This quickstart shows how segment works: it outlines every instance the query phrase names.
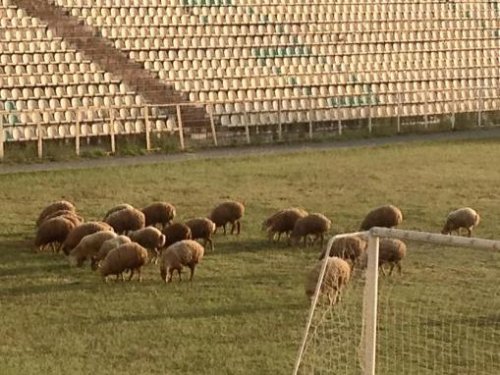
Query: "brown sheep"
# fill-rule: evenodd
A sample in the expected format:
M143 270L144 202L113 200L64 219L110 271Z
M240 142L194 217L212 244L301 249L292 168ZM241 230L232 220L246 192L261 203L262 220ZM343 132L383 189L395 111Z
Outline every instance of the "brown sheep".
M164 228L162 232L166 237L164 246L167 247L179 241L184 240L191 239L192 237L191 229L186 225L182 223L174 223Z
M75 225L79 225L84 222L84 219L80 216L74 211L66 210L59 210L45 217L42 222L49 219L56 217L63 217L73 222Z
M160 273L161 277L166 283L171 282L174 271L177 270L179 276L179 280L181 280L181 271L184 265L190 268L190 282L193 278L196 266L201 260L204 254L204 249L202 245L193 240L182 240L170 246L162 252L160 262Z
M379 260L378 265L384 277L386 274L383 266L388 263L390 266L389 276L392 275L393 270L395 266L396 266L400 275L402 274L401 260L406 256L407 248L406 244L402 241L398 239L384 238L380 238L379 243ZM360 263L362 268L366 268L368 260L368 254L365 252L361 258Z
M234 234L235 227L239 236L241 227L240 219L243 217L245 209L244 205L242 203L234 201L227 201L220 204L213 209L209 215L208 218L216 224L216 228L223 227L224 234L226 234L226 224L230 223L232 225L231 230L231 234Z
M366 241L358 236L350 236L346 237L341 237L334 240L330 249L329 255L330 257L334 256L338 257L347 261L351 263L353 270L355 265L361 258L366 251L367 245L367 241ZM321 254L319 260L323 259L326 252L326 248Z
M171 204L167 202L155 202L145 207L141 210L145 216L145 226L157 226L159 223L162 229L171 224L176 215L176 211L175 207Z
M106 219L112 214L116 212L120 211L124 209L133 209L135 208L131 205L127 203L123 203L113 207L106 212L104 216L103 221L106 222Z
M384 205L386 206L381 206L374 209L369 212L361 223L360 230L368 230L374 227L385 227L390 228L398 226L403 220L403 216L401 211L398 207L391 205Z
M191 231L193 241L194 240L199 239L203 239L205 248L209 243L212 252L214 249L213 243L212 236L216 229L216 226L214 222L207 218L195 218L185 222L185 225L189 227Z
M132 242L120 246L110 251L101 263L99 267L101 276L103 277L104 281L107 281L107 276L111 275L115 275L118 277L122 276L124 271L129 270L131 271L129 278L130 281L136 271L140 282L142 280L141 271L142 266L145 264L148 258L148 254L147 250L137 243Z
M306 216L302 218L297 220L293 230L290 236L290 244L295 245L303 238L304 246L307 246L307 240L309 235L315 236L312 242L313 244L319 239L322 246L324 241L324 234L328 232L331 226L331 222L328 218L321 214L317 213L313 213Z
M107 255L110 251L124 244L132 242L129 237L123 235L119 235L116 237L108 240L104 242L101 246L99 250L91 259L91 269L95 271L98 267L100 263Z
M277 233L277 240L279 241L282 233L289 235L292 231L298 219L300 219L308 215L306 211L300 208L287 208L279 211L266 219L262 224L262 229L267 231L269 240L272 241Z
M343 290L347 285L351 276L351 269L349 264L343 259L336 257L328 257L327 263L323 280L320 287L320 295L326 296L331 306L341 301L341 295ZM311 301L314 295L323 264L323 260L317 262L313 269L308 274L305 285L305 293Z
M69 234L63 244L62 248L63 252L67 255L78 245L82 238L93 233L101 231L113 231L113 228L106 223L100 222L86 222L75 227Z
M161 231L155 227L151 226L146 227L129 233L129 238L134 242L139 244L151 252L150 260L156 264L159 256L159 252L161 248L165 246L166 239L165 235Z
M457 234L460 235L460 228L466 228L468 237L471 237L473 229L480 223L480 217L478 213L473 209L468 207L464 207L456 210L449 213L441 233L444 234L451 234L453 231L457 231Z
M108 216L105 221L107 223L112 227L116 233L121 234L126 234L127 232L141 229L145 227L145 218L144 214L140 211L134 208L126 208L121 210L120 210L113 213Z
M100 231L83 237L79 243L69 254L69 263L75 265L80 268L86 260L90 259L97 254L103 243L108 240L117 237L117 234L111 231Z
M61 201L54 202L49 205L43 209L38 218L36 222L36 226L38 227L45 218L53 213L57 211L64 210L75 212L76 210L74 204L70 202L65 200L61 200Z
M47 245L57 245L57 248L53 247L54 251L58 251L69 235L75 227L73 223L65 218L61 217L56 217L51 219L45 220L41 223L37 230L35 241L36 250L40 251L44 249Z

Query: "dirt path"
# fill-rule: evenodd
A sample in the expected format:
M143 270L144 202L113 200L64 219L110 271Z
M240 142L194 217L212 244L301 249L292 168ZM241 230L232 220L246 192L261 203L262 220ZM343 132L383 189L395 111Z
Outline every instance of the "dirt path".
M267 155L275 155L311 151L319 151L339 148L358 147L370 147L415 142L453 140L500 139L500 128L476 130L415 135L417 134L354 140L336 141L317 143L309 143L278 145L269 145L232 148L217 148L191 153L161 154L154 154L142 156L122 157L106 157L99 159L87 159L57 162L50 162L35 164L28 164L0 165L0 174L23 173L45 171L80 169L98 168L114 166L126 166L176 162L188 160L228 158Z

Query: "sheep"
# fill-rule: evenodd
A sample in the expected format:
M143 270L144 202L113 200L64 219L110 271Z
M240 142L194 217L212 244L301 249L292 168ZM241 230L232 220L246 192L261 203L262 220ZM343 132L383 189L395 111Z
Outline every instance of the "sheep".
M192 237L191 229L186 225L182 223L174 223L164 228L162 232L166 237L164 246L167 247L179 241L184 240L191 239Z
M79 216L75 211L65 210L59 210L57 211L52 213L48 215L44 218L42 222L55 217L63 217L71 221L76 225L79 225L84 222L84 221L83 217Z
M398 226L403 220L403 216L401 210L397 207L393 205L384 205L374 209L369 212L361 223L360 230L368 230L376 226L381 227L385 227L390 228Z
M124 244L132 242L129 237L123 235L119 235L116 237L108 240L103 243L98 251L91 259L91 269L95 271L100 263L106 256L110 251Z
M407 248L406 244L402 241L398 239L384 238L380 238L379 243L379 257L378 266L385 277L386 274L383 266L386 264L390 264L389 276L391 276L395 265L398 269L398 272L401 276L402 272L401 260L406 256ZM362 268L366 268L368 261L368 255L366 251L360 259L360 263Z
M106 212L104 216L103 221L107 221L105 220L112 214L121 210L126 209L133 209L135 208L131 205L126 203L122 203L113 207Z
M74 204L70 202L65 200L61 200L61 201L54 202L49 205L43 209L38 218L36 222L36 226L38 227L43 222L46 217L57 211L64 210L75 212L76 210Z
M313 242L314 244L319 238L322 246L324 241L324 235L331 227L331 222L328 218L323 215L319 213L314 213L306 216L297 220L291 233L290 238L289 244L296 245L302 237L304 241L304 246L307 246L307 239L309 235L315 235Z
M108 216L105 221L107 223L112 227L116 233L121 234L125 234L129 231L139 230L145 227L145 218L144 214L140 211L134 208L126 208L121 210L120 210L113 213Z
M469 207L465 207L456 210L449 213L441 233L444 234L450 234L454 231L457 231L458 235L460 235L460 229L464 227L467 231L468 237L471 237L473 229L480 223L480 217L478 213L473 209Z
M137 243L131 242L122 245L110 251L101 263L99 267L100 273L104 281L107 282L107 276L112 275L122 276L124 271L130 270L131 272L128 280L131 280L136 271L138 274L138 280L142 282L141 269L148 259L148 253L146 249Z
M179 276L179 280L181 280L181 271L184 265L190 268L190 282L193 278L196 265L200 262L204 254L204 246L193 240L182 240L170 246L162 252L160 262L160 274L162 279L167 283L172 281L173 272L177 270Z
M340 302L343 289L347 286L351 276L351 269L349 263L342 259L337 257L328 257L324 277L320 287L320 295L327 296L330 306ZM305 292L308 298L312 301L316 288L323 264L323 260L317 262L313 269L311 270L307 276L305 286Z
M362 256L366 251L367 245L367 241L358 236L348 236L346 237L341 237L334 240L330 249L329 255L330 257L335 256L345 260L349 262L352 266L352 270L353 272L356 263L360 260ZM326 249L320 254L319 260L323 259L326 253Z
M279 241L282 233L289 235L292 231L298 219L300 219L308 215L306 211L300 208L287 208L279 211L266 219L262 224L262 229L267 231L269 240L272 241L277 233L277 240Z
M207 218L200 217L202 218L196 218L186 221L185 225L189 227L191 231L192 236L191 236L193 240L198 239L203 239L205 248L209 243L212 252L214 249L212 238L212 234L216 231L216 226L214 222Z
M57 248L53 249L58 252L62 245L73 230L77 226L69 220L63 217L56 217L51 219L46 220L41 223L37 230L35 241L36 251L40 251L48 245L52 245L57 244Z
M155 227L151 226L146 227L129 233L129 238L134 242L139 244L151 252L150 260L156 264L159 254L159 250L165 245L166 239L165 235L161 231Z
M65 255L67 255L78 245L82 238L93 233L101 231L113 231L112 227L106 223L100 222L88 222L79 225L75 227L69 234L63 244L62 249Z
M162 230L171 223L176 215L176 208L171 204L167 202L155 202L145 207L141 210L145 216L145 226L155 226L160 223Z
M216 224L216 229L223 226L224 234L225 236L226 232L226 224L229 223L232 225L231 230L231 234L234 234L235 227L239 236L241 227L240 219L243 217L245 209L244 205L242 203L234 201L227 201L220 204L214 208L211 212L208 217L211 220Z
M69 253L69 263L75 265L80 268L87 259L92 259L93 256L96 255L99 250L104 242L111 239L117 237L117 234L111 231L100 231L86 236L82 238L78 245Z

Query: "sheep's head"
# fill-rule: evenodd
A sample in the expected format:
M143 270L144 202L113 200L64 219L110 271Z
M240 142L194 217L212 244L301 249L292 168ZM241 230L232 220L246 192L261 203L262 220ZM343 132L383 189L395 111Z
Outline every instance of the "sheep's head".
M99 266L99 262L94 258L96 257L92 257L91 259L91 263L90 266L93 271L96 271L97 270Z
M441 231L442 234L447 235L445 234L450 234L452 230L452 225L450 221L446 221L446 223L444 225L442 230Z

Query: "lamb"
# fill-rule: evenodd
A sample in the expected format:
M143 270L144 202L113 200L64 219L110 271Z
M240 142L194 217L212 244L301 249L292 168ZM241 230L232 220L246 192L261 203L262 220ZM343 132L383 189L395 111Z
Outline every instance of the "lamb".
M172 281L173 272L177 270L179 276L179 280L181 280L181 271L184 265L190 268L190 282L193 278L196 265L200 262L204 254L204 249L202 245L193 240L183 240L172 245L162 252L160 262L160 270L161 278L167 283Z
M108 210L104 216L103 221L107 221L105 220L112 214L121 210L126 209L133 209L135 208L131 205L126 203L122 203L122 204L117 205Z
M403 216L401 211L398 207L391 205L384 205L386 206L381 206L374 209L369 212L361 223L360 230L368 230L376 226L381 227L385 227L390 228L398 226L403 220Z
M122 245L110 251L103 260L100 265L100 273L104 280L107 281L107 276L112 275L122 276L124 271L129 270L131 271L129 278L131 280L135 272L137 272L139 281L142 281L141 270L142 267L146 262L148 258L148 253L146 249L137 243L131 242Z
M159 223L162 229L171 224L176 215L176 208L171 204L167 202L155 202L145 207L141 210L145 216L145 226L157 226Z
M451 234L453 231L457 231L458 235L460 235L460 229L464 227L467 231L468 237L471 237L473 229L480 223L480 217L478 213L473 209L469 207L465 207L456 210L449 213L441 233L444 234Z
M127 208L114 212L107 217L105 221L107 223L112 227L116 233L121 234L125 234L129 231L139 230L145 227L145 218L144 214L140 211L134 208Z
M356 263L360 260L362 256L366 251L367 245L367 241L358 236L350 236L346 237L341 237L334 240L331 247L329 254L330 257L335 256L350 262L353 270ZM324 258L326 252L326 248L321 254L319 258L320 260Z
M101 231L113 231L113 228L106 223L100 222L88 222L79 225L75 227L69 234L63 244L62 249L65 255L67 255L79 244L83 237Z
M57 248L54 248L54 251L58 251L69 235L73 230L76 225L69 220L63 217L56 217L44 221L41 223L37 230L35 241L36 250L41 251L48 245L57 245Z
M395 266L398 268L398 272L401 276L402 272L401 260L405 257L407 251L407 247L405 243L398 239L380 238L379 243L379 260L378 265L384 277L386 274L383 266L386 264L390 264L389 276L392 275L393 270ZM361 268L367 268L368 255L365 251L360 260Z
M191 231L192 237L193 240L198 239L203 239L205 248L209 243L212 252L214 249L212 238L212 234L216 231L216 226L214 222L207 218L201 218L197 218L186 221L185 225L189 227Z
M159 250L165 245L166 239L165 235L161 231L151 225L146 227L129 233L129 238L134 242L139 244L151 252L150 260L156 263L159 256Z
M119 235L116 237L108 240L104 242L101 246L99 250L91 259L91 269L95 271L100 263L106 256L110 251L122 245L128 243L132 243L129 237L123 235Z
M337 257L328 257L327 263L323 280L320 287L320 296L327 296L330 306L332 306L341 300L341 295L343 290L347 285L350 279L351 273L351 269L349 263L342 259ZM305 285L305 292L310 301L313 298L318 280L321 272L323 260L317 262L313 269L308 274Z
M234 234L235 227L239 236L241 227L240 219L243 217L245 209L244 205L242 203L235 201L227 201L220 204L214 208L211 212L208 217L211 220L216 224L216 229L223 226L224 234L226 234L226 224L229 223L232 225L231 230L231 234Z
M84 219L80 216L74 211L66 210L59 210L45 217L42 222L55 217L63 217L69 220L75 224L75 225L79 225L84 222Z
M313 242L314 244L319 238L322 246L324 241L324 235L331 227L331 222L328 218L323 215L319 213L314 213L306 216L302 218L297 220L294 226L293 230L291 234L289 243L295 246L302 237L305 245L303 246L307 246L307 240L309 235L315 235Z
M184 240L191 239L192 237L191 229L186 225L182 223L174 223L164 228L162 232L166 237L164 246L167 247L179 241Z
M92 259L92 257L96 255L99 250L104 242L117 237L117 234L111 231L100 231L83 237L79 243L69 254L69 260L70 264L73 264L80 268L87 259Z
M76 210L74 204L70 202L65 200L61 200L61 201L54 202L49 205L43 209L38 218L36 222L37 227L43 222L46 217L57 211L64 210L75 212Z
M287 208L279 211L266 219L262 224L262 229L267 231L269 240L272 241L277 233L277 240L279 241L282 233L289 235L292 231L298 219L300 219L308 215L306 211L300 208Z

